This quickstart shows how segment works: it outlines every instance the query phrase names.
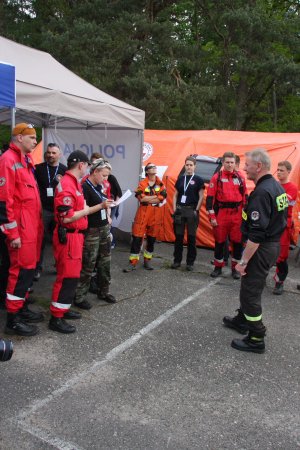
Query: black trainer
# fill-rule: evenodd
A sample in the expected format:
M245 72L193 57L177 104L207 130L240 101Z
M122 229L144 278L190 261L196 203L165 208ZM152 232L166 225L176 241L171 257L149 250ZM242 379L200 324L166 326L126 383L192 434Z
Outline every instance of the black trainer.
M147 270L154 270L154 267L151 265L150 260L145 259L144 262L143 267Z
M17 314L7 313L7 319L6 326L4 330L5 333L9 335L31 336L33 336L37 334L39 330L37 326L28 324L21 319L18 312Z
M249 328L247 321L244 315L241 310L242 309L237 309L238 314L234 317L226 316L223 318L223 322L226 327L234 329L240 333L242 334L246 334L248 332Z
M181 263L178 262L174 262L171 266L172 269L176 269L180 268L181 264Z
M191 264L187 264L186 266L186 270L189 271L193 271L194 270L194 266Z
M67 323L63 318L57 318L53 316L51 316L48 327L52 330L55 331L66 334L74 333L76 331L76 327Z
M239 280L241 277L240 273L235 269L232 269L232 278L236 280Z
M80 308L86 310L90 310L92 307L92 305L86 300L81 301L83 302L77 302L75 301L73 302L75 307Z
M130 263L129 263L127 267L123 269L124 274L125 273L129 273L135 270L136 270L136 265L134 265Z
M210 275L212 278L216 278L220 276L222 273L222 268L220 267L215 267L213 271L212 271Z
M76 311L70 310L65 313L64 314L64 319L75 320L81 319L82 315L78 312Z
M42 322L44 319L44 317L42 313L40 312L35 312L29 309L26 303L27 303L26 301L23 307L18 313L18 315L21 320L21 321L28 322L33 322L37 323L38 322Z
M103 294L99 293L97 296L99 300L104 300L105 302L113 304L117 302L115 297L111 294L107 293L108 294Z
M231 343L231 346L236 349L242 351L258 353L264 353L265 351L265 345L264 338L262 337L256 338L253 334L249 332L249 335L247 336L243 339L233 339Z
M276 282L275 286L273 290L273 294L276 295L282 295L283 293L283 283Z

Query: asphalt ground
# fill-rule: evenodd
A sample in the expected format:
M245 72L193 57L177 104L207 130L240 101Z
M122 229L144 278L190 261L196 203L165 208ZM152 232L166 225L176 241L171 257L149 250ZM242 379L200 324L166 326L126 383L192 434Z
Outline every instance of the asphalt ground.
M95 295L89 294L88 299L94 305L91 310L82 312L82 320L76 321L77 331L74 335L64 335L48 330L49 303L54 275L51 250L48 246L45 269L39 282L35 283L33 297L36 301L31 309L45 311L46 320L39 325L40 333L32 338L14 337L14 353L11 361L1 363L0 449L8 450L77 449L87 450L94 449L185 449L292 450L300 448L300 398L299 391L300 369L300 329L299 325L300 295L296 284L300 282L300 270L293 251L290 258L290 273L282 296L272 295L274 268L270 274L263 296L264 321L268 329L265 354L244 353L230 348L231 339L241 336L222 325L222 317L227 314L232 315L238 306L239 282L231 278L230 271L227 267L222 277L215 280L210 278L212 250L199 249L194 272L186 272L184 264L180 270L171 270L173 245L158 242L155 249L154 272L146 271L141 264L135 272L124 274L121 269L128 264L129 246L121 243L113 250L111 291L119 302L112 306L98 300ZM5 314L0 310L0 327L4 327Z

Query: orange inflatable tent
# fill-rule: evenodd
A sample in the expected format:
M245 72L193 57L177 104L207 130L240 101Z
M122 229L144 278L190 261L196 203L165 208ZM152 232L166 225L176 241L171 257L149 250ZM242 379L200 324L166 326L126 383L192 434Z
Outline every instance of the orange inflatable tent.
M185 157L192 154L205 155L215 157L221 157L225 151L231 151L240 156L241 160L240 168L243 168L245 152L250 151L257 147L263 147L268 151L272 162L271 173L275 176L278 162L284 160L289 160L293 167L290 179L300 188L300 133L270 133L227 131L218 130L190 131L145 130L144 140L143 163L144 167L148 162L154 162L158 167L163 180L166 185L168 194L167 205L163 207L163 222L158 238L163 241L173 242L175 238L173 228L171 214L174 185L179 174L184 165ZM208 220L205 205L206 195L200 213L200 223L197 234L197 246L214 247L214 243L211 227ZM298 236L300 228L300 197L299 194L297 204L294 208L295 236ZM255 186L252 181L246 181L249 193Z
M43 143L41 140L34 149L32 153L32 158L35 165L40 163L43 162Z

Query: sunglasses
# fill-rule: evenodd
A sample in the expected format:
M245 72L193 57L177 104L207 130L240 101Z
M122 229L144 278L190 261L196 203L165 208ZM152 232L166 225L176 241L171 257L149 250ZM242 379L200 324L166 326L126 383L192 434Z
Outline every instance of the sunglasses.
M26 127L25 127L18 133L21 134L27 129L34 129L34 125L32 124L27 124Z
M93 166L93 170L94 170L98 168L108 168L107 164L110 164L104 161L101 161L103 162L99 162L94 168Z

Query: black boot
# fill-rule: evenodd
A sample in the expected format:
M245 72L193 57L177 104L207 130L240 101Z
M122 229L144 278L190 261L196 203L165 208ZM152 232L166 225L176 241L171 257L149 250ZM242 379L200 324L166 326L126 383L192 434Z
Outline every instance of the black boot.
M220 267L216 267L216 265L213 271L212 271L210 275L212 278L216 278L222 274L222 268Z
M266 328L261 320L257 321L248 323L249 328L249 332L247 336L243 340L235 339L231 342L231 346L236 349L242 351L258 353L264 353L265 349L264 337L266 333Z
M103 293L99 292L97 296L99 300L103 300L108 303L112 303L110 304L116 303L116 299L115 298L112 294L107 293Z
M5 333L11 335L29 336L33 336L37 334L39 330L38 329L35 325L30 325L22 320L19 313L14 314L12 313L7 313L7 319L6 326L4 330Z
M246 334L248 332L249 328L248 323L244 315L241 310L242 309L237 309L238 314L236 316L232 317L226 316L223 318L223 322L226 327L235 329L237 331L242 334Z
M89 310L93 307L92 306L85 298L84 300L80 302L76 302L75 299L73 302L75 307L80 308L85 310Z
M236 339L232 340L231 345L234 348L241 351L251 352L258 353L264 353L265 349L264 337L265 333L263 332L259 332L249 331L249 334L243 339Z
M64 319L75 320L81 319L82 317L82 315L78 312L70 309L65 313L64 314Z
M51 316L49 323L49 329L65 334L74 333L76 330L75 326L69 324L62 318L57 318L53 316Z
M42 313L40 312L36 312L32 311L28 308L27 301L25 301L24 305L20 311L19 312L19 317L25 322L42 322L44 319L44 317Z

